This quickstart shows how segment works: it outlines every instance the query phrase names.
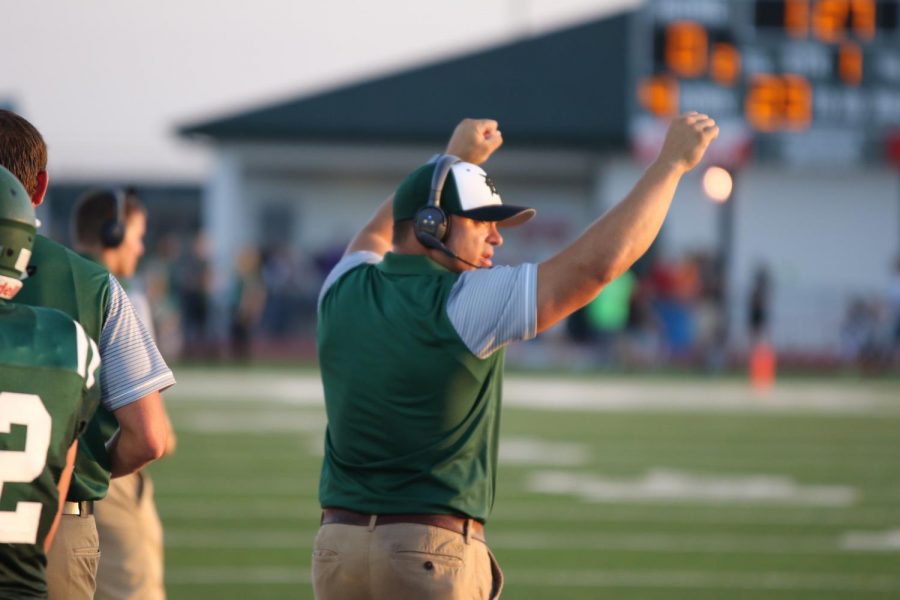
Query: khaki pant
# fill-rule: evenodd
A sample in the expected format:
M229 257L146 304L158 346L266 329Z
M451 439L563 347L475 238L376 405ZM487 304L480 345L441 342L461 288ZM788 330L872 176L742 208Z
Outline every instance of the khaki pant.
M153 498L153 485L148 475L140 472L128 476L112 479L107 497L95 504L95 514L102 552L97 577L96 600L165 600L163 573L163 540L162 529Z
M96 576L100 555L99 541L94 516L62 515L54 540L47 555L48 561L46 572L49 600L92 600L96 585Z
M328 524L321 526L314 543L312 573L315 597L319 600L485 600L499 598L503 582L502 573L485 543L441 528L426 525L400 523L370 527L356 525Z

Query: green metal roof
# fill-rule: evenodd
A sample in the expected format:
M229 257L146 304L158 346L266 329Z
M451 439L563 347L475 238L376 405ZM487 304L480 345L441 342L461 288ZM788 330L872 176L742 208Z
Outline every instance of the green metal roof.
M179 129L182 135L204 135L223 140L306 141L333 141L395 143L443 141L462 116L497 118L506 139L517 143L589 148L620 147L626 143L627 111L627 50L631 11L592 22L387 76L206 122L190 124Z

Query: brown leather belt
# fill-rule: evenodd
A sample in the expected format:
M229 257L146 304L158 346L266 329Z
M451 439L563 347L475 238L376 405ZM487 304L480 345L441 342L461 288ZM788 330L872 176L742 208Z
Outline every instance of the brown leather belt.
M369 515L338 508L325 508L322 513L321 524L343 524L363 526L374 526L404 523L422 524L437 527L458 533L464 536L468 534L472 538L484 542L484 525L477 520L448 514L407 514Z

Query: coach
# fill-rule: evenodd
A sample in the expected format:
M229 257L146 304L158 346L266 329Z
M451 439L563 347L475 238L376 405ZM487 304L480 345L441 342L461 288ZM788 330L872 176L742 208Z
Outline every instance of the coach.
M589 227L579 239L544 263L492 268L494 251L503 243L501 228L520 224L534 216L532 209L503 204L494 181L479 167L503 142L494 120L465 120L455 129L445 156L412 172L357 236L326 280L319 298L318 346L328 420L319 493L323 514L313 553L313 584L317 599L374 598L484 599L500 597L504 577L485 542L484 525L492 508L495 492L504 346L512 341L530 339L586 304L645 253L661 227L681 176L696 165L719 129L707 115L691 113L673 121L659 155L625 199Z

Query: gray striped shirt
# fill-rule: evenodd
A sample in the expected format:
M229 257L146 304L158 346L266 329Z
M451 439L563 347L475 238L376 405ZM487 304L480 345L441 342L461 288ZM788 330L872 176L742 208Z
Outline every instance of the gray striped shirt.
M518 266L499 266L489 269L479 269L462 273L452 288L447 304L447 314L456 331L471 353L483 359L511 342L531 339L536 336L537 316L537 264L526 263ZM350 253L341 259L326 278L319 296L319 306L328 289L343 275L362 264L376 264L383 259L378 254L368 251Z
M165 390L175 384L174 376L164 361L146 328L138 317L129 299L116 278L110 275L110 300L106 321L103 327L99 346L102 359L102 367L100 371L102 405L111 412L134 402L152 392Z

